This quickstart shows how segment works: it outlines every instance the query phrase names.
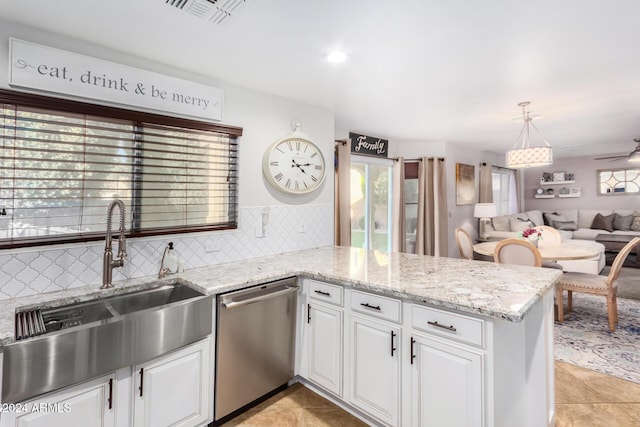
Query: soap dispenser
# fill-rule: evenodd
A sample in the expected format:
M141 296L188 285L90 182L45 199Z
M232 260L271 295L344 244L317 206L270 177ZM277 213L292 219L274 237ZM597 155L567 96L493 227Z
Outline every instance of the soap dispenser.
M163 278L168 274L176 273L180 271L180 265L181 263L179 257L175 254L174 249L173 242L169 242L165 248L163 254L161 262L160 270L158 276L159 278Z

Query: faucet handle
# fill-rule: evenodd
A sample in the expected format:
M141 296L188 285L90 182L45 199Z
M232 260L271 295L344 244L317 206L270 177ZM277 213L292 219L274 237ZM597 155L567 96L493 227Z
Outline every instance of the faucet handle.
M118 256L121 258L127 258L126 244L126 240L124 236L124 235L121 234L118 240Z

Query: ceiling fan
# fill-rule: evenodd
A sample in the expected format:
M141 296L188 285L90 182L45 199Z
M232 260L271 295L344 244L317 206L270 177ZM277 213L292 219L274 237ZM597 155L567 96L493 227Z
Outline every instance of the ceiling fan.
M636 162L640 162L640 138L635 138L634 141L637 145L634 150L627 155L623 155L604 157L599 157L593 159L595 160L608 160L613 161L625 159L629 161Z

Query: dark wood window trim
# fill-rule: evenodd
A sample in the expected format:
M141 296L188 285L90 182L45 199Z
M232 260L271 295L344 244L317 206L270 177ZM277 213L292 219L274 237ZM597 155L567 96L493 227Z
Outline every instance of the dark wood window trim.
M226 135L234 141L230 150L235 151L233 162L236 162L233 172L228 175L227 180L234 188L229 197L231 210L227 221L213 225L204 224L184 225L177 227L149 227L145 229L131 231L128 227L128 236L135 237L184 233L230 229L237 229L237 146L236 138L242 135L243 129L238 127L143 112L89 103L9 90L0 89L0 104L6 104L32 108L113 119L170 127L181 128L189 130L211 132ZM58 235L50 235L43 238L14 238L0 241L0 249L82 242L99 240L104 238L104 232L84 232L80 234Z
M16 104L24 106L97 116L141 122L148 122L171 126L223 133L236 137L242 136L243 129L238 127L168 116L89 103L9 90L0 89L0 103Z

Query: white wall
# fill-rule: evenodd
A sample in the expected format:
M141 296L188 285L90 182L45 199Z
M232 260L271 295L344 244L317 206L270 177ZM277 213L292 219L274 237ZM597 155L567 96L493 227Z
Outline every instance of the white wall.
M333 240L333 161L334 117L331 111L232 85L168 65L156 63L62 36L0 20L0 88L8 89L8 39L12 37L209 85L224 89L225 97L222 123L242 127L245 132L239 141L239 229L235 231L176 235L165 238L131 239L128 243L129 258L125 267L115 273L114 280L143 276L157 272L162 251L168 241L175 241L177 253L192 267L331 244ZM102 265L101 254L104 243L97 243L0 251L0 299L51 291L89 284L100 284ZM324 183L318 191L302 197L282 194L270 188L262 176L261 163L263 153L270 144L290 133L292 120L302 121L304 131L321 149L328 165ZM267 205L269 209L269 223L266 237L256 239L255 230ZM215 70L215 58L211 58L211 67ZM175 63L179 64L181 59L177 55Z
M449 244L448 247L449 257L460 257L455 241L454 232L455 228L461 227L468 231L474 239L477 237L478 219L473 216L474 204L478 202L479 194L479 167L482 162L497 164L497 158L493 153L477 150L470 149L453 143L447 143L445 158L446 158L448 198L448 212L449 216L448 227ZM473 204L467 205L456 205L456 163L461 163L475 166L475 199Z
M545 167L526 170L524 182L525 210L539 209L544 210L585 208L590 209L640 209L640 195L623 195L603 196L597 195L597 189L596 170L601 169L610 169L632 167L632 164L623 160L612 162L605 160L595 160L591 157L557 158L553 164ZM581 198L564 198L538 199L534 198L535 191L538 187L554 189L554 193L558 194L563 185L540 185L539 180L543 172L557 172L574 173L575 183L565 187L577 187L581 189Z

